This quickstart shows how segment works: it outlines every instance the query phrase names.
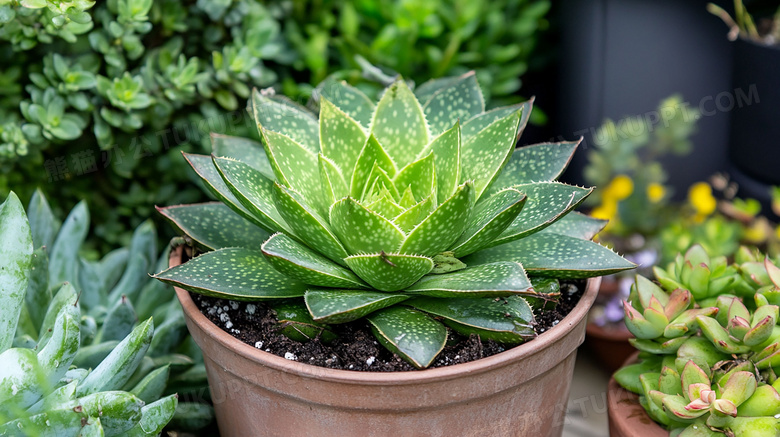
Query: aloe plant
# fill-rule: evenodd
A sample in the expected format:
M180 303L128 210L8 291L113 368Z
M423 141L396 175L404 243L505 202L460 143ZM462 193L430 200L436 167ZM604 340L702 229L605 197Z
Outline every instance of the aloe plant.
M532 101L485 112L484 97L472 72L461 77L432 80L413 90L399 77L375 103L347 83L333 82L318 88L319 116L285 99L270 97L255 90L249 105L264 144L243 139L214 135L212 156L184 155L208 188L222 203L167 207L160 212L207 252L154 277L193 292L234 300L263 300L297 306L299 332L331 333L333 325L365 318L380 343L418 368L428 367L446 344L449 329L514 345L535 337L533 312L525 297L554 299L534 289L532 278L587 278L634 268L633 264L606 248L588 240L606 223L572 212L593 190L555 182L568 163L579 142L552 143L514 149L530 114Z
M710 258L701 246L694 246L667 269L655 269L660 286L638 275L629 300L624 303L626 327L637 337L631 343L641 351L639 362L622 368L615 373L615 378L623 387L640 395L640 403L652 418L672 431L671 435L686 437L743 436L768 437L780 434L780 393L780 327L778 323L778 306L772 303L780 289L780 270L768 259L742 248L737 255L738 261L730 265L722 258Z
M93 370L72 366L79 353L83 333L79 306L75 304L77 296L71 283L63 283L50 304L45 307L41 335L32 347L27 347L24 339L21 346L13 347L14 335L24 331L29 320L29 306L25 305L30 289L38 289L48 271L40 269L40 253L33 251L34 235L23 208L13 191L6 201L0 205L0 240L3 250L0 260L0 304L3 308L0 324L0 435L17 436L157 436L173 416L177 406L177 395L161 397L167 377L168 367L149 374L126 391L119 390L131 381L153 339L154 326L150 318L121 337L105 358L98 360Z

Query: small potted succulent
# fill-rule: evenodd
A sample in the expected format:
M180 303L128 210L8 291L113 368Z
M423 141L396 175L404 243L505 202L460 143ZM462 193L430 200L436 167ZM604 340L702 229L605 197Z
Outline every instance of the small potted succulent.
M528 119L532 102L486 111L481 91L473 72L460 77L433 80L413 89L398 77L375 103L345 82L332 81L317 90L319 116L285 99L254 90L250 108L264 143L215 135L213 156L185 155L219 202L160 209L194 246L190 260L175 250L169 269L154 276L177 287L193 336L204 351L212 392L227 394L214 403L222 435L462 435L489 434L560 435L575 351L582 340L585 314L596 291L590 288L568 317L553 321L548 332L536 338L535 320L569 293L557 280L580 280L618 272L635 266L591 239L604 223L572 211L592 190L555 182L571 158L577 141L515 148L516 141ZM321 345L362 326L376 342L420 371L386 373L339 370L318 366L298 362L295 354L272 354L238 341L255 325L216 327L201 311L226 314L242 305L235 301L262 301L245 305L253 315L268 306L279 320L279 330L291 338ZM474 337L504 345L506 352L463 364L429 369L448 343ZM224 307L198 308L189 292L224 299Z
M615 374L608 391L610 430L611 436L740 436L767 437L780 435L780 380L777 376L780 369L780 327L778 323L778 305L780 301L780 271L770 259L743 247L737 254L735 263L728 264L725 257L710 258L703 248L695 246L665 269L655 268L655 277L660 285L638 275L629 300L624 305L626 326L637 337L630 342L641 352Z

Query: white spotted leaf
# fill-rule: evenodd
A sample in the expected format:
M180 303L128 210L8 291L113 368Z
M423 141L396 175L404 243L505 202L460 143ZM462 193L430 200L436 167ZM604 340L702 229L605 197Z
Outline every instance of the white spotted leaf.
M470 182L461 185L453 195L439 206L409 233L398 252L403 253L427 256L433 256L449 248L458 238L467 226L470 215L473 208L475 195L473 186Z
M430 258L421 256L398 254L378 253L374 254L352 255L345 260L352 271L377 290L388 292L401 290L413 284L433 269L434 263Z
M321 145L322 153L336 164L343 171L345 179L351 179L353 170L357 161L358 157L366 142L367 136L360 124L342 111L324 97L320 102L320 114L319 118Z
M412 299L404 304L441 318L442 322L460 334L466 336L473 334L479 335L482 340L491 340L506 344L517 344L535 338L533 310L524 299L518 296L512 296L504 299L482 298L439 298L423 297Z
M275 176L272 168L262 144L251 139L211 133L212 154L216 156L226 158L231 158L243 162L259 171L268 179L274 180Z
M433 152L416 161L410 163L399 171L394 180L395 186L402 190L407 189L404 187L410 187L415 198L423 199L433 194L435 199L436 177L436 173L434 167L434 157Z
M586 240L592 240L607 224L609 220L597 219L575 211L572 211L541 231L543 233L551 233L565 235Z
M541 182L513 186L512 188L526 195L527 199L523 210L511 224L493 241L493 245L501 244L530 235L550 225L560 218L574 209L591 193L592 189L578 187L555 182Z
M261 250L271 265L286 276L310 285L339 288L368 288L364 282L349 270L337 264L284 234L278 233L269 238L262 246Z
M560 279L575 278L587 278L612 274L635 268L635 265L609 249L593 242L568 236L548 233L537 233L524 238L477 252L467 257L463 261L470 265L493 263L501 261L512 261L521 263L529 274L536 276L552 277Z
M373 201L375 198L383 196L386 191L392 198L394 200L399 198L399 194L395 184L385 170L384 170L375 162L366 184L366 186L360 198L362 202L369 201Z
M421 369L429 366L444 347L447 339L447 330L443 325L421 312L403 306L394 306L373 313L367 317L375 336L383 346L402 357L416 367Z
M375 165L380 167L391 177L395 176L397 171L396 166L383 147L372 134L367 140L361 151L352 174L350 185L350 192L352 197L360 198L366 189L366 187L370 181L369 179Z
M343 81L327 79L318 85L315 91L315 96L319 97L320 101L324 98L331 102L341 110L359 123L368 130L375 108L375 104L363 92Z
M396 217L404 212L404 209L393 200L391 194L387 193L365 207L381 215L386 218L391 218ZM399 226L403 231L404 229L400 225Z
M256 248L269 237L268 233L252 223L238 215L223 203L219 202L209 202L200 204L170 206L157 209L168 221L202 247L213 250L229 247L235 247Z
M533 99L525 102L503 107L496 108L478 115L462 124L462 136L464 141L476 135L491 124L511 114L519 112L521 118L516 135L518 139L522 133L527 123L531 113L533 104Z
M364 317L373 312L396 304L408 299L407 295L358 290L309 289L304 296L307 308L315 321L332 324L347 323Z
M2 256L0 256L0 304L3 308L0 312L0 353L11 347L16 333L17 324L25 299L30 269L32 265L33 243L30 227L23 207L15 193L11 192L6 199L0 206L0 247L2 247Z
M404 240L405 234L394 224L388 219L362 205L352 198L348 197L337 202L331 207L330 220L334 233L343 244L350 255L361 253L377 253L381 252L394 253Z
M490 191L495 191L510 186L535 182L552 181L558 178L568 165L581 140L573 142L549 143L527 146L516 149L506 166L493 185Z
M402 167L413 160L429 142L429 134L424 115L419 103L404 81L400 77L386 89L376 108L371 127L371 132L385 148L388 154L398 166Z
M321 154L318 155L320 178L323 188L324 197L328 205L329 205L349 194L349 188L343 174L336 164Z
M245 301L299 297L303 296L307 286L301 282L293 280L276 270L265 258L262 252L240 248L227 248L206 253L190 260L185 263L154 275L155 278L174 286L196 293L226 299Z
M428 197L410 207L393 218L393 222L403 231L406 233L410 232L434 211L435 205L432 196L428 196Z
M460 178L461 164L460 160L461 150L461 144L460 123L456 123L454 126L437 137L433 139L423 152L423 156L432 152L434 156L434 162L436 183L437 187L435 200L442 201L452 195L455 191L460 182Z
M252 112L259 131L268 130L287 136L314 154L320 152L319 139L319 125L316 117L305 108L290 101L277 101L262 95L258 90L254 88L251 100Z
M276 183L274 189L274 198L278 211L292 229L296 236L301 236L300 239L311 248L339 264L345 265L343 259L349 255L329 226L327 220L322 217L302 199L298 193Z
M435 92L425 104L423 110L432 135L436 136L450 128L458 121L464 122L484 112L485 107L484 98L475 75L473 71L462 76L455 82Z
M471 266L465 269L445 274L426 276L412 286L407 288L407 292L421 295L439 297L473 297L484 296L488 297L507 296L517 294L534 296L536 295L523 267L518 262L495 262L487 264Z
M527 198L525 194L511 188L496 193L477 205L473 213L468 226L455 243L451 250L457 258L470 254L490 245L516 218L521 213Z

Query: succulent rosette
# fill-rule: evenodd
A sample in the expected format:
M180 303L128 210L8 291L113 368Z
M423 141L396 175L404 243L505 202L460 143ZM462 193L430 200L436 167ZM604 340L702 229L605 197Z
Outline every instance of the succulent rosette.
M460 77L432 80L413 90L400 78L387 87L377 103L349 84L328 79L315 92L320 116L286 99L254 91L249 108L257 124L263 144L246 139L213 135L213 156L184 154L208 189L222 202L161 208L162 214L206 252L155 277L196 293L228 299L269 301L282 319L299 324L290 334L294 339L333 334L332 325L366 319L380 343L418 368L428 367L443 348L450 330L466 335L474 333L507 344L517 344L534 337L532 304L555 299L555 282L541 278L567 279L586 278L632 269L634 265L608 249L590 240L606 223L573 211L593 190L555 182L568 163L579 142L548 143L514 149L531 112L532 101L486 111L482 93L473 72Z

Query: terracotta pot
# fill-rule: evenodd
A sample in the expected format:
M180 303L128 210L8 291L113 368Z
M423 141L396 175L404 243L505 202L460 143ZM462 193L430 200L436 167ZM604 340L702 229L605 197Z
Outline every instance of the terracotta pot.
M608 409L610 437L669 437L669 432L650 418L640 404L637 395L622 388L613 377L608 384ZM627 365L637 360L638 352L635 352L623 365Z
M527 436L540 437L561 435L577 348L584 339L586 315L597 294L599 279L589 281L587 289L576 308L556 326L532 341L502 353L476 361L447 367L417 371L384 373L335 370L290 361L247 345L226 333L203 316L187 292L177 288L176 292L184 310L189 331L203 352L220 432L223 437L298 436L338 437L361 436ZM178 249L171 254L170 265L180 265L182 252Z
M612 329L599 326L594 323L588 323L586 329L585 345L588 350L607 372L612 373L621 367L624 363L637 350L627 341L634 336L625 329Z

